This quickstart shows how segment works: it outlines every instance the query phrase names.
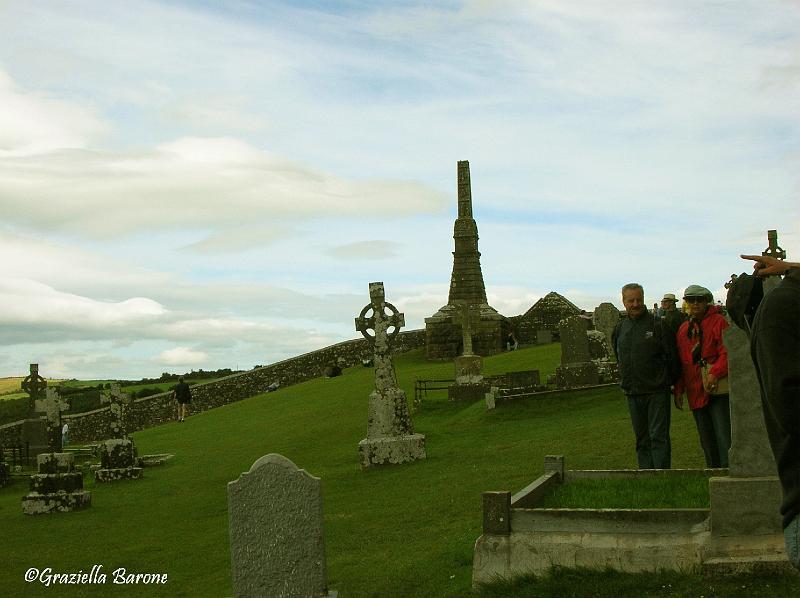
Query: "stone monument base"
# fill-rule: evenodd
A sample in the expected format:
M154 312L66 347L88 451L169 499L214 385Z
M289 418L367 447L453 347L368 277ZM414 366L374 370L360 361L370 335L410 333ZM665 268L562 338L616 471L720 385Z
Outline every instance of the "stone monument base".
M128 439L117 438L104 441L100 446L100 457L102 469L113 469L130 468L137 465L137 450L132 440Z
M595 385L600 383L600 378L597 365L592 362L583 362L561 365L556 368L555 381L556 386L561 389Z
M484 399L486 394L489 390L489 385L480 383L473 383L469 384L455 384L448 387L448 397L451 401L464 402L472 402Z
M94 471L95 482L111 482L126 479L141 479L143 470L141 467L128 467L126 468L101 468Z
M65 512L82 509L91 506L91 495L89 491L83 490L83 474L74 468L74 455L70 453L45 453L37 456L38 472L30 477L30 493L22 498L22 509L24 514L35 515L56 512Z
M401 436L372 438L365 438L359 442L359 454L362 468L391 464L398 464L426 458L425 443L425 436L421 433Z
M482 370L483 360L481 356L477 355L462 355L454 358L455 379L457 385L477 384L483 382Z
M784 552L784 541L780 511L781 495L780 482L776 476L743 478L729 477L714 477L709 480L709 487L711 510L711 540L710 553L716 557L739 557L762 556Z
M87 508L91 506L91 495L90 491L81 490L72 492L58 492L46 494L31 493L22 498L22 510L24 514L33 515L57 512L67 512Z

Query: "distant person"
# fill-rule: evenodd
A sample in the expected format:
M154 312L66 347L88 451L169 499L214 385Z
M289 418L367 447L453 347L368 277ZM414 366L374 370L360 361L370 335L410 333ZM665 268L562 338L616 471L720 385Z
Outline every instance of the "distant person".
M612 334L612 345L619 367L621 388L627 399L630 416L635 436L637 460L639 469L667 469L671 467L670 422L671 412L670 388L676 376L677 360L674 338L658 318L646 309L643 287L635 282L622 286L622 300L627 315L616 326Z
M800 569L800 263L782 261L770 256L742 255L744 259L754 260L755 274L761 277L786 274L781 283L764 297L757 309L751 331L751 352L760 385L765 424L782 488L783 498L781 510L787 556L794 567Z
M658 316L656 317L661 317L663 316L663 312L659 307L658 303L654 303L653 306L653 312L652 310L653 315Z
M676 334L680 326L688 317L686 313L677 309L677 299L675 295L667 292L661 300L660 315L673 334Z
M69 426L67 422L65 422L62 427L61 433L62 435L61 439L62 441L62 447L66 447L69 443Z
M509 332L506 341L506 347L508 351L513 351L518 349L518 342L513 332Z
M729 467L728 453L731 443L730 403L727 388L728 365L726 348L723 343L723 332L729 325L718 306L714 304L711 291L699 285L689 285L683 295L689 306L690 319L682 323L677 333L677 348L682 367L682 376L675 385L673 390L675 405L681 410L683 406L683 395L686 394L695 422L707 468Z
M189 385L185 382L183 377L181 377L172 394L173 398L177 400L178 406L178 421L183 422L188 414L188 407L191 402L192 397Z

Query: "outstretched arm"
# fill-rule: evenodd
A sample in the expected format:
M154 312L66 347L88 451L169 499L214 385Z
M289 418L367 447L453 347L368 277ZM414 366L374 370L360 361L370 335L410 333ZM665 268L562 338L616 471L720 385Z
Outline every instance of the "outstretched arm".
M754 268L755 274L762 277L781 274L785 274L789 270L795 268L800 268L800 263L781 260L771 256L755 255L740 255L741 258L755 261Z

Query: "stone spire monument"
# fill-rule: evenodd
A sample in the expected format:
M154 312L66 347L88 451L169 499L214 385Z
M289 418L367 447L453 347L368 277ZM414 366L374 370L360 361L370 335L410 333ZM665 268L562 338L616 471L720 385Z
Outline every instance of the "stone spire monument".
M488 304L480 262L477 225L473 216L469 161L459 161L457 166L458 196L458 216L454 225L455 248L448 303L426 320L426 357L433 359L451 359L463 353L462 327L458 315L459 306L478 307L481 319L471 331L473 350L476 355L491 355L501 351L509 328L508 320Z

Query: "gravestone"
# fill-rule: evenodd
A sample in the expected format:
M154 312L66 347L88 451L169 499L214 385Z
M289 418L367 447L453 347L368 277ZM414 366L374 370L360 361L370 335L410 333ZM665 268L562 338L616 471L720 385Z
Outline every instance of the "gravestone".
M591 361L586 325L584 319L579 316L570 316L560 322L559 330L561 346L561 364L556 368L555 381L558 388L570 388L598 384L600 380L597 365Z
M539 329L541 330L536 331L536 343L540 345L545 344L549 344L553 342L553 334L551 330Z
M144 469L138 465L137 450L132 439L127 436L130 428L130 411L132 399L127 393L122 393L118 383L112 383L109 395L110 404L109 408L110 418L109 431L111 438L100 444L100 451L101 467L94 471L95 481L100 482L110 482L123 479L140 479Z
M603 333L609 355L613 355L613 349L611 343L612 334L615 327L621 318L620 312L612 303L604 302L599 305L593 312L593 319L595 330Z
M227 488L232 581L235 598L269 597L273 598L337 596L336 592L328 592L323 522L322 494L320 480L295 466L289 459L277 454L269 454L260 458L235 481L229 483Z
M370 394L367 437L358 443L362 468L378 465L402 463L425 458L425 436L414 432L405 392L398 387L391 352L391 345L404 323L404 316L390 303L385 301L384 287L382 282L369 283L370 302L355 320L355 326L373 347L375 390ZM371 310L372 316L366 316ZM386 313L387 308L392 315Z
M83 489L83 473L74 467L74 454L61 452L60 411L68 406L59 396L55 389L45 388L45 399L35 401L35 408L46 413L48 440L50 452L37 454L38 473L31 476L28 494L22 498L22 512L31 515L78 510L89 507L91 503L91 494Z
M23 423L20 438L23 445L27 447L31 457L43 452L48 452L49 448L48 443L47 424L36 412L36 402L44 399L47 382L39 373L38 364L30 364L30 374L21 382L21 389L29 395L27 410L27 416Z

